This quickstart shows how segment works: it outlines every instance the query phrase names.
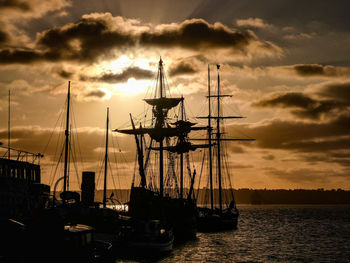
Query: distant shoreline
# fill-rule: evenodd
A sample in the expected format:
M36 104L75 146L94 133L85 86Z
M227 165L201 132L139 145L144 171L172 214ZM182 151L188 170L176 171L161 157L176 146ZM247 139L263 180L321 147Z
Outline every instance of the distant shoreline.
M317 189L313 190L305 189L296 189L292 190L282 189L250 189L244 188L234 190L235 199L237 204L272 204L281 205L286 204L295 205L302 204L309 205L322 204L326 205L339 204L350 204L350 190L335 189L331 190ZM129 198L130 190L128 189L119 189L115 190L107 190L107 198L113 193L114 194L113 198L118 200L121 204L127 202ZM197 203L201 205L205 204L209 197L209 189L200 189L198 194L196 189ZM103 190L97 190L95 193L95 199L97 202L102 201ZM225 195L229 201L230 199L230 190L224 190L223 194L225 202ZM217 189L213 190L217 192Z

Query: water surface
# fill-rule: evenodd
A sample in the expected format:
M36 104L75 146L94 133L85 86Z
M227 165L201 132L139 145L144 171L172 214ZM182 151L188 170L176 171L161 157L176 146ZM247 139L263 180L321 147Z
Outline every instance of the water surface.
M197 233L197 240L176 247L168 257L158 260L162 263L183 262L350 262L350 206L346 205L333 206L311 205L245 205L239 207L241 213L237 230L218 233ZM146 260L131 261L125 260L118 260L115 262L146 262Z

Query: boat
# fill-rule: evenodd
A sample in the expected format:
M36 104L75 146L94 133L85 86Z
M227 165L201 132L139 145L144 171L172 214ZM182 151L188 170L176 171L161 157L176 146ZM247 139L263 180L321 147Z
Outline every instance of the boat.
M25 262L29 261L38 262L107 262L112 259L112 255L111 251L112 247L111 243L98 240L95 237L95 232L94 228L83 224L65 225L58 220L61 216L54 210L51 209L42 211L40 218L36 218L36 223L32 222L27 224L11 219L1 219L0 222L3 244L0 256L0 260L4 260L4 262Z
M62 208L62 211L65 216L65 223L81 223L89 225L95 228L97 232L103 229L104 230L109 231L116 228L118 217L118 212L115 210L107 207L107 198L106 194L107 182L108 144L109 116L109 110L107 107L106 136L104 171L104 191L102 203L95 202L95 172L91 171L82 171L81 195L79 192L69 190L69 164L71 144L70 139L71 132L70 127L71 126L70 119L70 89L70 80L68 83L65 132L64 133L65 137L64 146L64 175L57 180L54 185L53 194L52 206L58 208ZM62 200L56 200L57 187L63 180L63 189L59 195ZM108 221L114 225L112 227L107 221Z
M36 154L11 148L12 154L17 153L16 159L0 157L0 218L10 218L15 220L24 221L29 220L38 209L42 209L46 206L49 199L50 191L50 186L41 183L41 173L40 164L34 162L38 161L37 158L41 158L42 154ZM0 150L8 150L8 148L2 147L0 145Z
M7 147L0 146L0 152L4 153L0 160L0 228L2 235L2 244L5 244L0 251L0 261L5 259L5 262L27 262L28 260L38 262L60 262L64 261L73 262L81 261L88 262L97 262L106 260L110 257L111 243L101 241L94 238L94 228L81 224L65 224L64 212L56 206L52 206L53 201L50 198L50 186L41 183L41 177L40 160L44 155L15 149L10 147L10 139ZM77 200L77 195L73 192L65 191L63 204L72 198Z
M185 177L184 166L184 161L188 162L189 159L188 154L199 147L190 143L188 139L188 134L194 130L207 129L207 127L196 127L195 124L185 119L184 102L184 97L171 97L167 96L168 91L165 84L165 77L162 58L160 58L158 65L158 70L154 97L143 99L147 104L152 107L152 114L151 123L147 126L143 127L141 122L137 129L131 114L130 115L132 129L117 129L114 131L125 134L134 135L136 144L139 175L139 184L133 182L130 194L130 200L128 203L128 215L135 219L142 220L146 219L151 220L160 220L172 227L174 232L175 242L183 242L187 240L196 238L197 228L197 210L196 201L193 197L193 186L196 172L191 170L187 162L188 177ZM169 111L176 108L180 104L180 112L176 121L172 121ZM152 171L150 167L151 159L151 152L156 154L154 159L155 167ZM179 176L175 172L175 158L179 158ZM188 192L185 191L185 179L189 180Z
M208 119L208 129L206 141L208 141L208 157L209 171L208 175L209 183L209 196L210 194L209 206L199 207L198 210L198 230L201 232L215 232L236 229L238 224L239 212L237 208L235 200L229 172L224 163L226 159L226 152L223 148L225 143L231 141L252 141L255 139L226 138L223 129L225 119L233 119L244 118L241 116L222 116L222 105L221 100L225 97L231 97L231 95L221 94L220 87L220 75L219 73L220 65L217 65L217 94L212 95L210 87L210 67L208 66L208 112L208 116L200 116L199 119ZM211 100L212 98L216 99L217 112L216 116L212 116ZM228 185L223 189L224 174L226 177ZM216 121L216 130L212 125L211 120ZM212 174L215 167L216 174ZM218 182L216 186L214 186L214 182Z
M173 247L174 237L172 229L169 225L165 225L161 220L149 219L141 219L129 217L125 217L123 226L121 228L117 238L117 245L120 251L125 255L127 254L135 256L154 255L160 256L168 253L172 251Z
M2 142L0 142L0 218L5 220L9 219L24 222L28 220L32 217L36 210L44 208L47 204L50 192L50 186L45 184L41 183L41 172L40 161L44 156L43 154L30 152L20 149L11 148L10 110L10 92L9 90L8 117L8 141L7 146L4 146Z

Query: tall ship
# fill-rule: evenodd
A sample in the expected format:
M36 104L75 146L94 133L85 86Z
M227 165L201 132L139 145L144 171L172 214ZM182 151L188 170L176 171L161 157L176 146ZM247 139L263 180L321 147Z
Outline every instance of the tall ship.
M223 113L222 99L233 96L221 93L220 84L220 75L219 73L220 65L217 65L217 93L212 95L210 83L210 68L208 64L208 116L196 117L200 119L208 119L207 139L196 139L207 141L208 145L207 159L208 169L207 175L209 190L205 194L205 205L198 208L198 230L202 232L212 232L228 230L237 228L239 215L234 196L227 156L226 143L234 141L252 141L255 139L245 138L230 138L226 137L224 121L228 119L239 119L245 117L239 116L225 116Z
M169 91L166 86L162 59L160 58L155 89L153 97L144 99L147 104L152 107L152 115L150 124L144 125L141 122L137 128L130 113L132 129L118 129L114 131L134 136L137 150L139 179L132 184L129 204L129 215L135 218L159 219L170 225L173 229L175 241L179 242L195 238L197 230L197 208L194 196L194 184L196 173L195 169L192 172L189 162L189 152L201 147L207 147L204 145L194 145L189 140L188 135L191 131L198 130L204 130L208 127L198 127L193 123L187 120L184 108L184 97L172 97L168 96ZM170 115L170 111L175 111L178 110L174 117Z

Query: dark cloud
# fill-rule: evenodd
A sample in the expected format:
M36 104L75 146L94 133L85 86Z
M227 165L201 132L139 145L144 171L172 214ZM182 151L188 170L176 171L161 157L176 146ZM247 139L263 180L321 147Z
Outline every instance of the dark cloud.
M325 73L324 67L321 65L314 65L311 64L307 65L296 65L295 64L294 69L299 75L306 76L320 75L324 75Z
M40 17L49 12L58 11L66 7L70 6L71 2L67 0L44 0L46 1L38 0L0 0L0 13L7 16L5 18L16 18L20 17L22 19L36 17L34 18Z
M266 155L262 157L264 160L275 160L275 156L271 154L267 155Z
M318 119L324 114L338 112L340 112L347 106L342 103L332 100L317 100L310 97L302 93L286 93L282 94L274 94L268 98L259 101L253 104L253 106L266 107L296 108L300 109L290 111L293 114L301 118Z
M254 106L267 107L294 107L307 108L314 107L314 106L317 102L309 97L301 93L286 93L284 94L273 94L272 97L265 99L262 100L253 104Z
M164 24L156 27L144 26L135 20L131 20L120 17L114 17L109 13L94 13L89 15L85 15L78 22L52 28L37 34L36 47L32 50L16 49L0 51L4 60L0 63L22 63L35 62L43 60L50 61L76 60L78 61L89 62L94 60L101 56L111 54L117 47L119 52L138 46L145 47L150 46L167 48L176 47L194 50L199 50L223 48L244 53L244 54L249 52L247 48L250 43L257 42L255 46L265 54L266 50L273 51L275 47L270 43L259 41L256 36L248 31L237 31L219 23L210 24L201 19L190 19L178 24Z
M41 61L45 59L45 54L41 52L36 50L26 49L3 49L1 50L0 51L0 64L8 64L19 63L26 64L34 62Z
M344 167L349 167L350 165L350 153L340 153L329 151L326 152L328 153L322 153L315 155L306 154L301 156L302 160L304 160L310 163L311 164L316 165L320 163L330 163L328 164L334 163L338 164Z
M175 47L173 46L183 47L191 49L206 48L224 48L243 49L255 38L247 31L238 31L231 29L220 23L216 23L212 25L201 19L191 19L183 22L177 26L165 27L158 31L147 31L142 33L140 37L140 45L154 45L162 47Z
M22 11L27 11L31 10L30 2L26 1L14 0L2 0L0 3L0 9L18 9Z
M7 42L9 40L9 36L8 33L4 32L5 31L0 30L0 45Z
M136 67L129 67L120 73L104 73L99 76L86 76L82 75L80 76L80 80L85 81L95 81L99 82L116 83L126 82L129 78L142 79L150 79L155 77L155 75L152 71Z
M252 165L236 164L231 164L230 163L229 168L234 169L245 169L254 168L254 166Z
M341 153L337 152L338 153L332 153L331 156L335 158L350 158L350 152L345 152Z
M85 95L86 98L102 98L107 94L104 91L100 90L93 90L95 91L91 91L86 94Z
M69 24L63 27L50 29L41 33L37 41L38 45L48 49L47 53L56 58L62 60L74 60L89 61L103 54L106 54L111 48L121 46L129 46L135 44L135 40L132 34L122 31L121 28L113 29L110 21L104 16L84 16L81 20L74 24Z
M185 61L180 61L180 62L173 65L169 68L169 76L184 75L189 74L193 74L199 71L199 70L195 64Z
M337 113L341 113L344 107L335 102L331 101L322 101L315 107L310 109L300 110L295 110L291 111L291 113L300 118L304 118L314 120L320 119L320 117L326 114L331 115Z
M73 72L65 70L66 69L60 69L55 72L61 77L65 79L69 79L73 77L72 76L75 74Z
M350 76L350 68L348 67L344 67L328 65L310 64L299 64L291 67L286 67L293 70L299 75L305 77L320 76L329 77Z
M285 144L285 148L288 149L304 149L305 151L322 152L331 150L348 149L350 146L350 138L334 138L336 139L317 140L303 141L299 141L289 142Z
M337 100L348 105L350 105L350 82L344 82L346 83L341 83L329 84L327 85L317 92L318 95L336 100Z
M350 146L350 131L348 127L350 127L350 115L342 115L332 120L323 123L291 121L275 120L263 123L258 126L239 126L238 129L244 133L253 136L256 140L255 142L247 145L253 147L273 149L291 150L301 152L322 152L330 150L347 150ZM228 133L234 133L235 129L235 126L229 126Z

